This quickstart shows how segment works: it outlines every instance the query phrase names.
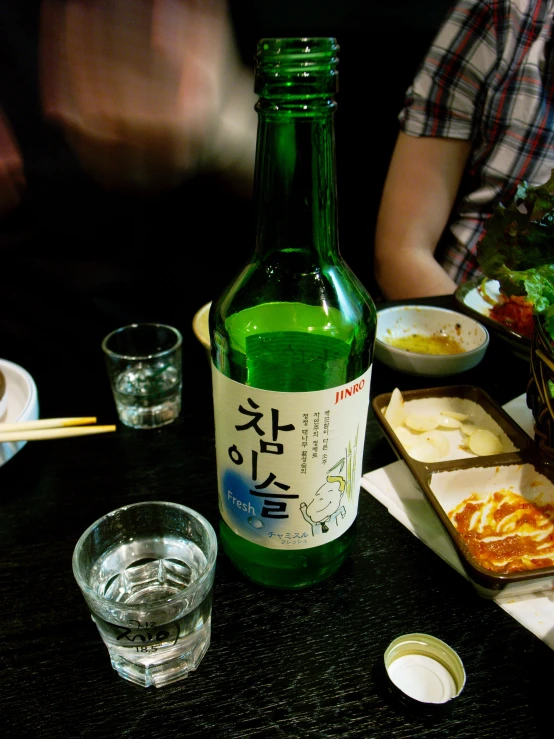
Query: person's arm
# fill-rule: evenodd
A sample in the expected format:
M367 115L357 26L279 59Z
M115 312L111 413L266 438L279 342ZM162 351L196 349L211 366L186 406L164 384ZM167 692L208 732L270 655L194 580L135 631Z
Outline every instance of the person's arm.
M414 298L453 293L457 286L435 259L434 253L451 212L471 147L470 142L459 139L416 137L400 132L392 157L384 188L377 221L375 244L375 276L386 299Z

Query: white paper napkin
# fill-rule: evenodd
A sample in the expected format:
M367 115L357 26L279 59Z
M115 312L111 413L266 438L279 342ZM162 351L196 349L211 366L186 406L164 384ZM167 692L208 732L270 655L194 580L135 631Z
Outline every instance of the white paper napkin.
M466 578L463 567L447 534L421 489L403 461L398 461L366 474L362 476L361 486L383 504L394 517L459 573ZM520 623L554 649L554 593L514 596L494 601ZM525 395L520 395L503 407L529 435L533 435L533 422L531 413L527 407Z

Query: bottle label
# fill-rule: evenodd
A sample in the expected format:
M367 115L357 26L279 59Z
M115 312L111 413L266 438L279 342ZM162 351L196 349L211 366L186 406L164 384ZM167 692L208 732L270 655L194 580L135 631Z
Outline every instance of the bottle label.
M371 367L353 382L326 390L307 392L279 392L256 389L229 379L212 364L220 514L232 531L253 543L273 549L300 550L322 545L339 537L350 527L356 518L362 469L363 450L369 401Z

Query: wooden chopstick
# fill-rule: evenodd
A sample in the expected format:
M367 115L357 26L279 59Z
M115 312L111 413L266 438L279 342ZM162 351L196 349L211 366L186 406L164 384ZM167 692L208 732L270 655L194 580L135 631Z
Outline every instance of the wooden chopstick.
M0 433L15 431L25 431L37 429L77 426L96 423L97 417L75 417L73 418L61 418L43 419L25 422L5 423L0 423Z
M15 442L69 437L110 432L117 430L115 425L98 426L90 425L96 423L96 417L77 417L73 418L63 418L41 419L35 421L8 423L0 423L0 442Z
M13 442L39 440L98 434L116 431L116 425L94 426L83 426L35 429L17 431L3 432L0 423L0 442Z

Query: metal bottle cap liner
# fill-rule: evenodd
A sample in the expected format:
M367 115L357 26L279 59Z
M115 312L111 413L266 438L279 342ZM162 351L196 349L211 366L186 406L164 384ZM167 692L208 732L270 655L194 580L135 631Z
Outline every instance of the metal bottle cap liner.
M388 680L389 692L406 707L416 712L432 715L451 707L454 700L459 697L465 685L466 675L462 661L456 652L444 642L430 635L419 633L413 633L400 636L391 642L384 654L384 664Z

